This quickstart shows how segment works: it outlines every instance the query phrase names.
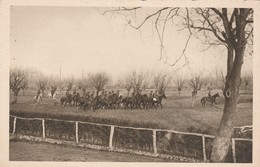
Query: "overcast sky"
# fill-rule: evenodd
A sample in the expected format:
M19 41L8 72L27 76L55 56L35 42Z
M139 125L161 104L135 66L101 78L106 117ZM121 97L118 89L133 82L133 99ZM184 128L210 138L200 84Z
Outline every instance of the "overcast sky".
M125 26L127 22L123 16L110 14L102 15L103 8L75 7L11 7L11 66L15 65L35 68L47 74L59 75L60 67L62 72L63 77L74 75L80 78L83 70L84 74L100 71L107 71L115 78L128 72L135 69L149 70L154 71L163 69L169 71L174 71L184 64L183 58L176 67L171 67L165 64L165 59L158 61L160 54L159 41L151 21L147 22L140 31ZM208 71L212 71L217 67L226 69L226 52L222 49L211 49L205 52L200 52L203 48L199 41L193 38L190 43L186 53L190 63L190 70L187 66L181 70L181 74L203 70ZM184 32L178 32L176 28L169 26L165 34L165 49L164 56L169 57L169 61L174 62L181 53L188 35ZM243 68L244 71L252 70L252 57L245 57ZM144 17L146 11L155 9L146 9L143 14Z

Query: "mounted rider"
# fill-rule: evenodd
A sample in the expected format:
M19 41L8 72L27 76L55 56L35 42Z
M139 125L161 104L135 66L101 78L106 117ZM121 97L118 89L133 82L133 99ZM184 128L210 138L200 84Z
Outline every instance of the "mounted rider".
M102 100L103 99L105 98L105 90L103 88L100 96Z
M104 99L107 99L108 98L108 94L106 90L104 94Z
M92 91L91 96L90 94L90 98L92 101L95 97L95 91Z
M112 94L109 90L108 94L108 98L110 98Z
M66 98L68 98L70 93L69 94L69 90L67 90L65 94Z
M73 95L74 97L77 93L76 89L74 89L73 91Z
M84 96L86 100L87 98L87 101L90 97L90 92L88 92L90 91L86 92L85 96Z
M211 91L209 89L208 96L209 97L211 97Z
M153 91L151 91L149 95L149 99L150 97L152 99L154 95L153 96Z
M157 89L153 95L153 100L157 101L159 96L158 91Z

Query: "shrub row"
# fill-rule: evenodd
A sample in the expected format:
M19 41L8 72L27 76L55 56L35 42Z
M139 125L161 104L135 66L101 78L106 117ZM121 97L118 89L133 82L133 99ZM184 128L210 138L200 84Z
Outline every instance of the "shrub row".
M46 137L56 139L67 140L71 141L75 141L76 137L75 132L75 123L70 122L56 121L50 120L46 120L45 123L45 129Z
M16 128L15 133L17 134L21 134L33 136L40 137L42 136L42 121L40 120L29 120L21 119L17 119L16 122Z
M158 132L157 135L157 145L159 145L159 149L158 152L161 153L166 154L177 155L181 156L190 157L203 160L202 141L202 137L198 136L187 135L175 133L171 133L171 135L170 140L164 141L164 137L163 136L167 133L165 132ZM160 144L164 144L163 145L161 148Z
M108 126L102 126L92 125L81 123L79 123L78 126L79 133L78 131L79 138L79 142L104 146L108 146L109 145L110 127Z
M151 152L153 151L153 144L152 131L146 130L139 130L124 128L120 128L116 127L114 131L113 142L113 146L116 148L124 148L137 150Z

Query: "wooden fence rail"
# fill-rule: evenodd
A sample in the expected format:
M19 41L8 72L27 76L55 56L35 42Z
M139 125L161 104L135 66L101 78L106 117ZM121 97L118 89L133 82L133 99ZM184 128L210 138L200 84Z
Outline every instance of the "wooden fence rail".
M75 123L75 142L79 144L79 132L78 125L79 123L92 125L101 126L105 126L110 127L109 142L108 148L113 151L113 140L115 128L121 128L137 130L145 130L152 131L153 151L154 154L157 154L157 139L156 135L157 131L175 133L175 134L179 134L195 136L201 136L202 138L202 147L203 159L206 163L207 159L206 150L205 138L214 138L214 136L210 135L196 133L182 132L177 131L173 130L160 129L142 128L129 127L114 125L95 123L90 122L72 121L55 119L45 118L24 118L12 115L9 116L13 118L13 129L12 134L16 134L16 125L17 119L28 120L41 120L42 122L42 137L44 138L46 137L45 132L45 120L52 121L59 121L66 122ZM240 138L232 138L231 141L232 154L233 158L233 162L236 163L236 153L235 142L238 141L247 141L252 142L252 139Z

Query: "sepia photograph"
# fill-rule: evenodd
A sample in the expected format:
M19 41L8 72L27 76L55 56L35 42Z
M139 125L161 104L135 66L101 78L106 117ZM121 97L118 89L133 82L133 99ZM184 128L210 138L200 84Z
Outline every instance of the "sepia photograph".
M201 7L160 6L154 7L142 6L47 6L14 5L10 7L10 44L9 89L9 115L9 136L9 162L16 162L69 162L163 162L168 164L185 163L253 163L253 94L254 24L254 8L216 7L217 8Z

